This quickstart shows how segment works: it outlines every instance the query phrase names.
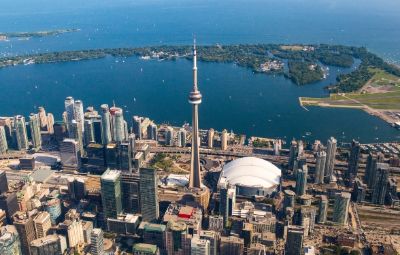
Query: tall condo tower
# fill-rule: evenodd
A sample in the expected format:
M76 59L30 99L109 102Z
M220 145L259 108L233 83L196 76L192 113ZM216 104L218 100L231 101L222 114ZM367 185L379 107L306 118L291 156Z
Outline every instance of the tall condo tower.
M202 95L198 89L197 78L197 62L196 45L194 40L193 55L193 88L189 95L188 101L192 106L192 127L193 131L192 138L191 162L190 185L189 183L190 188L200 188L201 186L200 166L199 145L198 117L198 107L202 100Z

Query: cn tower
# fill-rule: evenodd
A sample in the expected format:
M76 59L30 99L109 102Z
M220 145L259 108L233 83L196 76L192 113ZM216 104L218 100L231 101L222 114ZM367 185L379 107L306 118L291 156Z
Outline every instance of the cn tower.
M202 100L202 95L198 89L197 78L197 60L196 47L196 43L194 40L193 53L193 88L189 95L188 101L192 106L192 130L193 128L192 137L191 160L191 167L189 188L201 188L200 162L199 147L199 142L198 119L198 107Z

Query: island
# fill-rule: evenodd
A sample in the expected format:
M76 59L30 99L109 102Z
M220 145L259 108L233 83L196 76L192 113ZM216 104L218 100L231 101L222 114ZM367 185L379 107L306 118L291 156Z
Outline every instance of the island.
M0 32L0 41L2 40L6 40L10 38L18 38L22 39L34 37L39 37L54 36L65 33L68 33L80 31L80 29L59 29L57 30L42 31L32 32Z

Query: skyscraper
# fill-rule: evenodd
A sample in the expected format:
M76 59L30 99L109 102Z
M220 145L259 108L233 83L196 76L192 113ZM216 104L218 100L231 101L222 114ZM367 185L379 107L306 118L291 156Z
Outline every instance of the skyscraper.
M157 125L153 123L151 124L147 127L147 135L148 139L153 140L157 140Z
M165 145L169 146L173 146L174 144L174 131L172 127L168 127L166 128L165 137Z
M221 134L221 150L227 150L228 146L228 134L226 129L224 129Z
M220 254L223 255L228 255L226 254L233 255L240 255L244 254L244 241L243 239L238 237L232 236L225 237L223 236L220 241Z
M319 151L316 153L316 157L315 176L315 182L316 184L320 184L324 182L324 178L326 161L326 156L327 156L325 151Z
M116 218L122 211L121 196L121 192L120 171L114 170L106 170L101 177L101 182L102 202L104 217L105 219L110 218Z
M318 219L318 223L324 223L326 222L327 214L329 203L328 199L325 195L321 195L319 203L319 210Z
M136 136L136 139L141 140L143 138L142 125L143 118L138 116L133 116L133 131Z
M166 236L166 244L167 254L170 255L183 255L190 254L191 237L188 233L188 228L186 224L182 221L178 221L170 220L167 225Z
M66 98L64 103L65 107L65 123L67 127L68 133L69 131L71 122L74 120L75 116L74 104L74 100L72 96L71 98L70 96Z
M21 253L21 244L19 236L15 226L11 225L7 225L0 228L0 254L5 255L20 255Z
M375 177L375 183L373 188L372 199L372 203L380 205L384 205L389 182L389 165L385 163L377 163Z
M179 147L185 147L186 145L186 139L187 133L185 129L183 128L181 128L178 132L177 138L178 142L177 143Z
M103 233L102 229L98 228L94 228L91 234L91 238L90 253L94 255L103 255L104 253L104 244Z
M159 219L159 209L157 189L157 182L158 184L157 175L157 170L150 168L142 168L138 171L140 171L140 202L141 210L143 221L147 221L150 222Z
M191 255L210 255L210 241L205 239L201 239L198 235L194 235L192 239L191 240Z
M303 165L302 169L299 169L297 173L296 182L296 195L301 196L305 194L307 190L307 183L308 169L307 165Z
M208 130L207 137L207 144L209 148L213 148L214 144L214 132L215 134L214 128L213 130L212 128Z
M51 226L51 222L50 215L49 213L45 211L42 211L38 213L33 220L36 234L36 238L41 238L46 236L48 231L49 230Z
M30 244L31 255L56 255L63 254L67 247L66 239L64 236L60 235L52 234L54 235L51 235L33 240Z
M140 182L140 178L138 173L132 173L122 172L121 177L121 181L122 203L122 207L125 213L139 213L140 211L140 188L139 190Z
M41 136L40 125L39 116L36 114L31 113L29 117L29 122L31 134L33 148L36 150L39 150L41 146L42 142Z
M353 140L351 146L349 159L348 164L348 169L346 173L346 176L351 183L357 175L358 171L359 164L360 148L361 150L360 143L357 141Z
M289 169L293 170L295 161L297 157L298 145L296 140L294 138L291 142L290 146L289 157L288 165Z
M61 160L64 169L75 170L76 170L80 168L80 154L79 150L80 150L78 142L73 139L64 139L60 146L60 150Z
M76 100L74 103L74 118L77 123L79 123L80 129L83 134L84 132L84 117L83 102L80 100Z
M193 128L192 137L191 162L190 182L189 187L192 188L201 188L200 160L199 145L199 141L198 118L198 107L202 100L202 95L198 89L197 78L197 61L196 46L194 43L193 52L193 88L189 95L189 102L192 106L192 130Z
M335 196L334 208L333 215L333 221L344 226L347 222L349 205L351 197L351 194L346 192L340 192L342 193L337 193Z
M28 141L26 125L24 116L18 115L14 117L14 132L16 140L17 149L20 150L27 150L28 148Z
M101 107L102 126L102 141L104 145L106 145L112 141L111 132L111 124L109 108L107 104L102 104Z
M328 139L327 144L327 150L326 159L325 172L324 177L325 175L326 179L328 182L332 180L333 170L334 172L335 160L336 156L337 142L335 138L332 137Z
M304 228L300 226L289 226L287 232L287 236L285 244L285 255L301 255L303 251L304 232Z
M0 154L2 154L7 153L8 149L8 145L7 138L4 126L0 126Z
M20 238L22 254L25 255L30 255L30 242L34 240L35 238L35 233L34 224L32 218L26 214L22 212L19 213L15 215L14 216L14 220L13 224L16 228Z
M7 178L6 173L4 170L0 170L0 194L4 193L2 192L7 192L8 190L8 182Z
M111 117L112 121L111 120L113 142L114 141L118 143L126 140L125 135L125 126L124 122L123 111L121 108L114 106L110 108Z

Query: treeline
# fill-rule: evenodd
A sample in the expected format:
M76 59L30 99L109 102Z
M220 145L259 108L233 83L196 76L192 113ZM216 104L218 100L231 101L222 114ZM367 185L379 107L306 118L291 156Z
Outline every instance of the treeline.
M363 86L373 75L369 67L378 68L384 70L389 73L400 77L400 69L387 63L381 58L362 47L353 47L337 45L298 45L291 47L284 47L278 44L257 44L253 45L231 45L223 46L219 45L207 46L198 46L198 57L199 61L214 62L235 63L240 66L246 67L251 69L255 72L262 72L261 65L268 61L277 60L279 61L288 60L289 71L283 74L297 84L301 85L315 82L323 79L323 71L321 65L329 65L341 67L351 67L354 63L354 59L360 59L361 63L358 69L346 75L338 75L336 84L332 84L329 88L333 91L340 92L348 92L357 90ZM108 55L119 57L142 56L151 56L155 55L159 59L169 59L184 58L191 59L192 46L154 46L152 47L124 48L58 52L0 58L0 68L2 67L21 64L25 64L27 60L37 63L43 63L60 62L102 58ZM317 65L315 69L309 67L312 65ZM278 72L283 73L283 69Z
M323 79L323 72L320 66L315 63L303 61L290 61L288 62L289 72L287 76L295 83L299 85L301 85L313 83L319 81Z

